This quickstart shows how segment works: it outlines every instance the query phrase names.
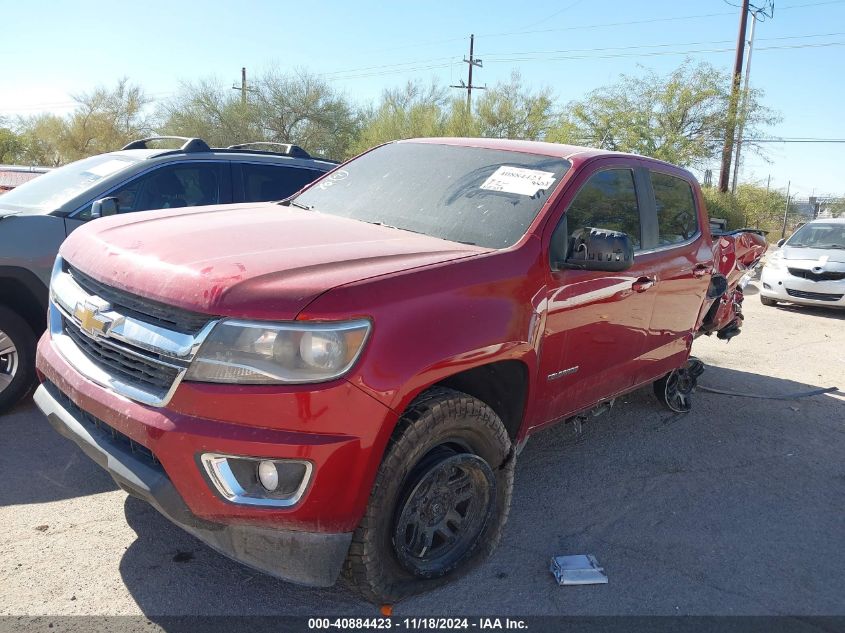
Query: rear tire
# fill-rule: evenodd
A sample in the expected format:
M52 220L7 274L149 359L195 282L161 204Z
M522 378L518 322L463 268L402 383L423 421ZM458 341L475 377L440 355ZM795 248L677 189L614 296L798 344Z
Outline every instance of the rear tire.
M444 388L435 388L420 396L403 415L389 443L375 480L366 512L354 534L343 572L363 596L376 604L393 603L412 595L430 590L465 574L485 559L498 545L509 511L515 463L510 439L501 421L486 404L461 392Z
M36 385L35 360L36 336L27 322L15 312L4 306L0 306L0 413L5 413L31 392Z
M765 297L762 295L760 295L760 300L763 305L766 306L772 307L777 305L777 300Z

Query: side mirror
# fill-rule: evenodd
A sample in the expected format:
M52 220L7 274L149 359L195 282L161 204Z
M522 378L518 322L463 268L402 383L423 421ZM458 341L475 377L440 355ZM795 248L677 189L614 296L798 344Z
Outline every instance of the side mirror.
M570 238L570 245L567 258L563 264L563 268L569 268L613 272L620 272L626 270L632 266L634 261L634 247L627 233L598 228L588 227L575 231Z
M90 213L92 219L118 214L118 198L114 197L109 197L97 200L92 203L91 214Z
M777 247L781 247L785 243L786 239L784 238L782 238L776 242Z

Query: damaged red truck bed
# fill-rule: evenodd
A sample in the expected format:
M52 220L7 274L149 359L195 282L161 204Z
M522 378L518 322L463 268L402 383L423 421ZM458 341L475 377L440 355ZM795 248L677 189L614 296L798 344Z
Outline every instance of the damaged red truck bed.
M692 342L700 334L734 337L741 327L742 278L766 250L763 236L747 232L712 237L700 189L690 172L653 159L563 145L482 139L422 139L384 144L346 163L284 202L130 214L100 220L73 233L63 246L53 271L48 330L39 344L37 403L54 427L77 444L122 486L219 551L256 569L302 584L330 586L342 572L370 600L390 603L464 574L495 548L507 518L517 453L531 433L548 425L607 408L620 395L651 383L665 405L684 411L699 368L690 358Z

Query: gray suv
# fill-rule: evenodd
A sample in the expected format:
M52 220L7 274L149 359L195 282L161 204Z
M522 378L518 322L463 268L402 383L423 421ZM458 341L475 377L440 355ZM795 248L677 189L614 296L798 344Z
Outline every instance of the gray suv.
M133 142L118 151L90 157L48 172L0 197L0 412L7 410L28 394L36 382L34 362L36 340L46 327L47 294L51 267L60 245L67 235L82 224L105 215L177 207L280 200L288 197L338 164L333 161L313 158L299 146L273 143L248 143L222 148L211 148L202 139L175 137L153 137ZM177 149L153 149L149 143L174 139L183 144Z

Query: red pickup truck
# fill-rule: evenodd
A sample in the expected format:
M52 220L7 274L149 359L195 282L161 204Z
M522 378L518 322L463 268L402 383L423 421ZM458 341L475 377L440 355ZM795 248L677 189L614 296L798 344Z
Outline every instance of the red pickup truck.
M692 342L700 332L729 338L740 331L741 275L765 250L764 238L749 232L712 239L699 186L689 172L649 158L554 144L480 139L421 139L386 144L349 161L286 201L131 214L102 219L74 232L62 247L52 274L48 330L39 343L37 365L42 383L34 399L56 429L74 441L124 488L221 553L274 576L309 585L330 586L343 571L370 600L393 602L462 574L495 549L508 514L516 456L530 434L550 424L600 411L626 392L654 382L659 399L675 410L685 411L700 367L689 358Z

